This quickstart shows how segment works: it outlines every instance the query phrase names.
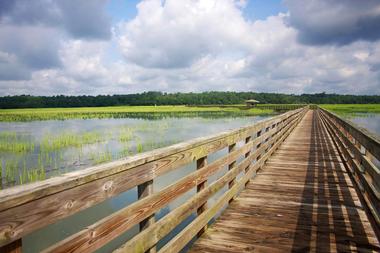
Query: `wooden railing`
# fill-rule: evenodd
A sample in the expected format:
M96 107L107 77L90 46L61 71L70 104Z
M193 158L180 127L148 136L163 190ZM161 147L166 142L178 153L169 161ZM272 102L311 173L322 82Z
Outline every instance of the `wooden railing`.
M237 108L243 110L253 108L264 109L268 109L276 111L286 111L293 110L305 107L307 105L305 104L258 104L254 106L248 106L244 104L232 105L217 105L213 104L215 105L188 105L188 107L206 107L204 108L211 107L230 108Z
M374 226L377 233L379 236L380 220L380 140L364 129L358 127L348 121L343 119L331 112L319 107L318 109L323 121L338 147L341 154L348 167L353 178L358 187L370 213L373 219Z
M307 105L303 104L259 104L255 106L260 109L271 109L277 111L282 111L293 110L301 108Z
M55 244L48 248L44 252L90 252L100 248L138 224L141 231L119 248L116 252L178 252L194 237L202 233L207 227L208 222L226 205L233 199L263 165L268 158L289 134L307 111L307 106L239 129L189 141L87 169L73 172L47 180L0 191L0 242L1 252L21 252L23 237L37 230L109 199L135 187L138 188L138 200ZM157 177L196 161L197 170L187 175L158 191L153 190L153 182ZM196 193L185 202L156 222L154 218L155 214L174 200L195 187ZM157 243L193 213L198 214L196 218L171 240L160 249L156 249ZM228 154L208 164L208 157L214 153L228 148ZM221 171L224 166L229 170L213 182L207 182L209 177ZM228 184L228 190L211 205L208 200L223 189Z

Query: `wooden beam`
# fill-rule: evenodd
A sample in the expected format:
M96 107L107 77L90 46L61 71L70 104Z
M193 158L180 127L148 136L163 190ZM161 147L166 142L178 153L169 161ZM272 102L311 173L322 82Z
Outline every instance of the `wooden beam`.
M197 170L199 170L206 166L207 166L207 156L205 157L203 157L197 160ZM204 212L206 210L207 206L207 201L202 204L201 204L197 210L197 214L198 216ZM203 190L206 186L207 180L204 180L197 185L197 193L198 193ZM200 236L204 233L207 228L207 223L198 233L198 237Z
M228 150L229 153L231 153L236 150L236 143L232 143L234 144L229 145ZM236 177L232 179L228 184L229 189L231 189L236 182ZM228 165L228 170L232 170L236 165L236 161L237 160L233 161ZM233 202L234 197L233 197L229 200L229 204L232 200Z
M249 143L251 140L252 135L251 137L251 135L247 137L246 136L245 143ZM250 156L252 150L250 150L246 153L245 153L244 157L246 158ZM250 166L251 165L247 166L244 172L246 175L248 171L250 167ZM249 182L250 181L249 179L245 185L246 186Z
M22 239L17 239L19 240L14 241L11 243L4 246L0 247L0 252L3 253L22 253Z
M153 194L153 180L151 180L149 181L144 183L138 186L138 200L145 198ZM155 220L155 213L152 213L152 214L143 220L139 223L140 232L152 225L154 224ZM154 245L149 249L144 252L148 253L155 253L156 251L156 246Z

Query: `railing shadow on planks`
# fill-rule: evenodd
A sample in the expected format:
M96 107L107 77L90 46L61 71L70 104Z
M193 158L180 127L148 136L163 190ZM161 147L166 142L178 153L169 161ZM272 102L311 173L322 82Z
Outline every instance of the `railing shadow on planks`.
M253 125L203 138L199 138L94 167L69 173L39 182L18 186L0 191L0 252L22 252L22 238L35 231L107 200L137 186L138 200L55 244L46 249L45 252L90 252L100 248L138 224L141 230L115 252L178 252L190 241L205 230L209 221L226 205L230 202L255 174L302 118L308 109L307 106L259 122ZM153 179L192 162L196 162L196 170L158 191L153 191ZM197 192L185 202L157 221L154 220L154 214L193 188ZM186 227L160 249L156 249L157 243L194 212L198 215ZM208 156L223 149L228 149L228 154L208 164ZM212 182L207 182L209 177L221 171L226 165L229 169L220 177ZM207 203L209 199L222 190L227 184L229 188L213 203Z
M380 140L375 136L366 130L357 126L353 123L347 120L341 118L335 114L322 108L318 107L321 116L326 125L328 130L340 152L349 170L354 183L355 183L360 192L360 196L365 204L372 224L378 237L380 237Z

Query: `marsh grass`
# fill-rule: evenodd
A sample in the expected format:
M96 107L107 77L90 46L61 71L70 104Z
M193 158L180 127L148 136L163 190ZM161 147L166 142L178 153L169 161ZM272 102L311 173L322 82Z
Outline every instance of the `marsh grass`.
M5 142L0 140L0 152L22 153L24 153L29 152L34 150L34 144L29 142Z
M144 150L143 144L140 142L139 141L136 145L136 152L138 153L142 153Z
M122 142L127 142L133 139L134 135L134 129L128 127L124 127L120 129L119 136L119 141Z
M254 108L247 110L236 107L223 107L213 106L207 107L173 106L117 106L113 107L92 107L70 108L49 108L27 109L0 109L0 121L12 122L23 121L48 120L82 119L101 118L127 118L125 117L136 118L159 119L169 117L192 117L196 116L201 117L220 117L233 116L266 115L274 113L274 111L270 109L266 109Z
M94 164L99 164L113 160L112 159L112 153L109 151L107 151L105 152L100 153L94 155L96 156L93 156L92 160L94 161Z
M73 159L81 161L83 155L82 146L89 145L105 141L105 139L99 132L87 132L81 133L67 132L59 135L45 134L41 141L37 140L33 140L28 136L22 133L5 131L0 133L0 154L3 159L1 161L0 182L1 188L12 186L16 184L23 184L45 179L47 172L59 171L67 157L63 154L69 148L73 148L77 151L73 153L78 156ZM96 162L107 161L111 159L109 154L101 154Z
M17 139L17 135L16 132L8 131L2 131L4 132L0 132L0 140L5 140L10 141L15 140Z
M10 160L10 161L3 161L5 173L4 177L7 184L11 184L11 185L15 184L18 173L18 162L14 160Z
M326 104L322 105L319 105L323 108L342 114L346 114L363 113L380 113L380 104Z
M121 150L120 152L119 150L118 158L124 158L131 155L131 152L129 147L128 144L124 144Z
M48 134L43 137L41 144L41 148L42 152L47 152L51 151L58 150L69 147L75 147L79 148L84 145L96 143L101 142L105 140L100 133L94 132L89 132L78 134L68 132L57 136L52 135Z
M25 153L34 150L34 143L33 143L29 140L25 139L25 137L21 134L19 135L15 132L7 131L3 131L5 132L0 132L0 152L17 153Z

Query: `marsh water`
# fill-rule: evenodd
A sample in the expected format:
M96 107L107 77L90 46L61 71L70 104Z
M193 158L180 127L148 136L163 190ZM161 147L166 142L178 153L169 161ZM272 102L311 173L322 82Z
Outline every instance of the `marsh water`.
M98 164L187 140L213 134L251 124L270 116L251 116L245 117L235 116L213 117L209 115L194 117L130 118L78 119L19 122L1 122L0 125L1 184L5 188L53 177L70 171L82 169ZM28 252L37 252L101 219L137 200L137 189L133 188L126 192L33 233L23 238L23 251ZM193 163L156 178L154 182L154 192L161 189L196 169L196 165ZM196 189L192 189L156 213L156 221L165 216L168 212L182 203L195 193ZM102 248L97 252L108 252L115 248L137 233L138 228L134 227L111 243ZM196 216L192 214L188 218L159 243L159 247L164 244ZM215 153L208 158L210 162L227 153L226 149ZM228 168L222 168L217 174L209 178L210 183L215 180L226 172ZM211 201L219 197L226 189L222 189Z
M358 126L364 128L373 133L379 137L380 135L380 114L368 113L357 113L353 114L343 114L342 116L347 119L354 123Z
M0 185L3 188L45 179L67 172L80 169L154 149L166 146L197 137L208 135L250 124L264 118L260 116L246 117L229 117L216 118L208 117L171 117L155 119L133 118L85 119L55 120L22 122L0 122L0 142L1 168L0 173L2 177Z

